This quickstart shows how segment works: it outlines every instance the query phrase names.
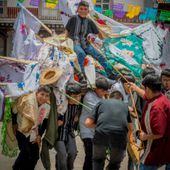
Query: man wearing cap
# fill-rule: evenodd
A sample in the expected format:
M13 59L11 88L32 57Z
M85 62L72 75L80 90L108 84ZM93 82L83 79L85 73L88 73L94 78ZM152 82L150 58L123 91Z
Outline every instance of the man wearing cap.
M84 74L84 60L86 56L86 55L90 55L97 60L98 60L103 67L106 71L108 75L108 76L112 75L112 67L108 68L106 60L91 46L87 40L87 38L88 34L92 33L100 36L101 38L102 36L97 27L93 21L87 17L89 13L89 6L88 2L84 1L81 1L78 6L77 13L78 11L78 15L75 15L70 18L65 28L66 30L66 36L67 36L73 40L74 44L74 51L76 52L78 59L79 64L81 68L82 73Z
M77 153L76 141L75 140L74 127L77 115L78 116L79 115L81 108L78 102L81 100L81 88L79 84L73 83L69 83L66 88L66 93L72 98L68 98L68 107L64 115L59 115L58 118L58 126L59 124L58 131L58 137L55 148L57 152L56 157L56 169L59 170L72 170L74 167L74 163Z

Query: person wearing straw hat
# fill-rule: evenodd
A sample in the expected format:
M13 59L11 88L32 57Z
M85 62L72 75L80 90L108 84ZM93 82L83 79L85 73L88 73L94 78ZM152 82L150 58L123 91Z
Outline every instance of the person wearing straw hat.
M83 166L83 170L92 170L92 156L93 148L92 150L93 145L94 129L85 127L84 122L86 118L90 115L91 115L91 111L96 105L96 104L104 98L104 96L108 94L109 84L105 77L100 77L96 79L96 88L93 90L89 90L85 95L83 100L83 104L89 107L90 109L83 107L82 110L80 117L79 123L80 131L80 136L82 140L84 145L85 157L84 163Z
M80 107L79 103L81 99L81 88L79 84L77 83L69 83L66 87L66 93L68 97L68 106L66 112L65 111L64 115L59 115L58 118L58 126L59 124L58 131L58 138L56 142L55 148L57 152L56 157L56 169L59 170L72 170L74 167L74 163L77 153L77 148L75 139L74 128L75 122L79 120L77 118L79 115L80 111L81 107Z
M128 107L122 100L121 102L121 98L120 96L119 100L113 98L115 94L110 93L110 99L100 101L93 110L91 115L85 120L85 123L86 127L90 128L94 128L95 126L95 133L93 141L93 170L103 170L106 157L106 151L109 150L110 159L107 168L109 170L119 170L120 166L120 164L122 161L124 157L126 151L127 139L127 135L129 131L129 138L130 142L133 142L132 125Z
M37 91L32 93L21 96L17 101L13 109L13 112L17 114L17 129L15 132L20 152L13 166L13 170L34 170L35 167L39 158L39 145L41 142L41 137L42 133L40 134L39 128L38 130L39 125L43 123L43 120L47 117L47 113L49 113L50 108L48 107L44 107L42 106L46 104L49 106L47 103L49 100L49 96L51 92L51 90L46 86L40 86Z
M112 75L112 67L110 68L106 65L108 65L106 60L91 46L87 40L87 38L88 34L92 33L93 34L99 35L100 38L102 38L102 34L99 31L97 27L93 21L87 17L89 13L89 3L85 1L81 1L78 6L77 12L78 14L71 17L66 25L65 29L65 35L73 40L74 44L74 51L76 52L78 59L79 64L81 68L82 73L85 75L84 72L84 60L86 56L86 55L90 55L98 61L100 62L100 63L106 71L109 77L110 76Z

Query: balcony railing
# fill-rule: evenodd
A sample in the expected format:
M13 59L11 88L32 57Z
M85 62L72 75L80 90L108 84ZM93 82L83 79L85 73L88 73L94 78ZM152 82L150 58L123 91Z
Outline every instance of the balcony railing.
M61 19L61 18L57 11L44 9L32 8L27 8L31 13L37 17L42 20L56 20L60 21ZM8 8L4 8L4 14L2 15L0 15L0 18L8 18L8 20L12 19L12 20L16 18L20 9L16 7L6 7Z
M10 18L16 18L18 13L20 9L16 7L7 7L7 16L5 17ZM38 8L26 8L37 17L38 17Z

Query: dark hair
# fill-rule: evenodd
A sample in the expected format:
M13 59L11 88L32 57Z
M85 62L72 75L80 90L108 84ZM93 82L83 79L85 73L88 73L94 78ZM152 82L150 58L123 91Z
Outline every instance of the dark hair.
M89 3L86 1L81 1L78 5L78 7L83 6L90 8L89 7Z
M146 78L145 77L150 74L155 74L156 73L154 68L152 67L147 67L143 70L142 74L142 78Z
M102 77L98 78L96 80L96 88L102 89L107 91L109 88L109 82L107 81L108 80Z
M146 76L145 75L144 81L143 79L142 83L144 87L148 87L150 89L154 92L160 92L161 90L161 84L160 77L158 75L154 75L150 74Z
M131 82L135 83L135 79L134 76L130 75L124 75L125 78L130 82ZM122 76L120 80L122 83L126 83L127 82Z
M123 96L121 92L117 90L116 90L112 92L111 93L109 96L109 98L114 98L119 100L120 99L124 100L123 99Z
M77 95L81 93L81 86L79 84L75 83L71 83L67 84L66 88L66 92L68 95L72 95L73 94Z
M164 69L161 73L161 79L162 77L163 76L170 77L170 69L168 68Z
M45 92L50 94L51 92L51 91L50 87L46 86L40 86L37 90L38 94L40 92Z

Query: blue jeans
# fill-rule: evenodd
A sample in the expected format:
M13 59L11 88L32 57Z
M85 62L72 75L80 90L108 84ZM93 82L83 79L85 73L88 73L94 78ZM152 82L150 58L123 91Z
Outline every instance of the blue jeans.
M170 163L168 164L166 164L166 169L165 167L166 170L170 170Z
M153 166L145 165L141 163L140 166L140 170L156 170L161 167L159 166Z
M100 54L99 54L97 50L95 49L90 45L88 45L88 47L84 49L80 46L82 45L75 45L74 47L74 51L76 52L78 59L79 64L81 68L82 73L84 73L84 60L86 56L86 55L90 55L95 59L102 65L105 70L107 74L107 75L111 75L112 74L112 70L113 70L111 65L108 63L107 62L105 58Z

